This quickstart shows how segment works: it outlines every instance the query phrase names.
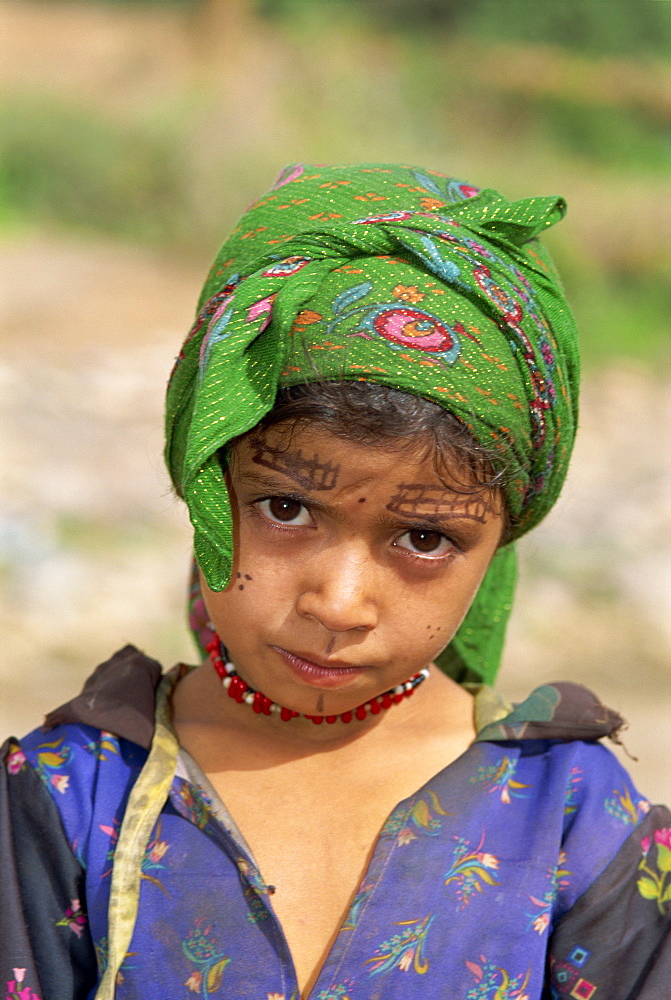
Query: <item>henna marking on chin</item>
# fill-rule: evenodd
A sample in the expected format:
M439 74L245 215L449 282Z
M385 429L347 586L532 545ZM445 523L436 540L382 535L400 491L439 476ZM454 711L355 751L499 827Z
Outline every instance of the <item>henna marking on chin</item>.
M324 695L320 694L317 699L316 710L317 714L324 714Z
M340 467L329 462L320 462L318 453L310 457L304 456L301 450L292 451L274 447L262 438L256 438L253 443L255 450L252 456L253 462L283 474L291 478L304 488L317 491L333 490L336 486Z
M487 514L492 512L491 499L488 492L480 492L472 494L460 494L438 486L400 483L396 485L398 492L391 497L386 509L401 516L423 518L430 520L457 519L470 519L484 524Z

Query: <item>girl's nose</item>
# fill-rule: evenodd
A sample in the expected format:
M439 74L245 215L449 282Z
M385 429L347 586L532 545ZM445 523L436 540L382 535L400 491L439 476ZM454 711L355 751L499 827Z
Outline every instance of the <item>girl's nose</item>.
M298 598L296 608L301 617L314 619L331 632L342 632L354 629L371 630L378 624L378 604L375 582L375 566L369 553L364 553L354 549L332 549L321 553L320 557L310 568Z

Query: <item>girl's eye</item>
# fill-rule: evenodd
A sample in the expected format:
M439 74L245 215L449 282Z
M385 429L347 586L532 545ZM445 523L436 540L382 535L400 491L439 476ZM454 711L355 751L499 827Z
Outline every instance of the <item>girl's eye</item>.
M290 497L271 497L257 502L257 506L268 519L272 522L290 525L307 525L312 523L308 510L297 500Z
M454 547L453 543L444 535L437 531L426 529L414 529L407 532L399 538L395 544L416 554L437 557L448 554Z

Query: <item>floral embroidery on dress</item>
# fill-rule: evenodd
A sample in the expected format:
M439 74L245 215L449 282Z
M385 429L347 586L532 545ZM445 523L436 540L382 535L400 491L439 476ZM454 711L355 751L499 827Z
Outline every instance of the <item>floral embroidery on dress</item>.
M197 918L193 928L182 943L182 951L189 962L196 966L184 984L191 992L200 994L205 999L220 988L225 970L232 959L221 951L214 936L210 936L211 929L210 925L202 926L206 918Z
M519 762L514 758L503 756L495 765L480 765L476 774L469 779L471 783L483 782L488 786L487 790L490 794L500 790L500 801L505 804L510 804L512 798L523 798L528 797L527 789L531 788L531 785L522 783L513 779Z
M18 744L11 740L8 745L8 752L5 759L8 772L13 776L21 772L27 762L27 758Z
M110 846L104 859L111 864L100 876L101 879L105 878L111 874L113 866L113 861L119 834L120 821L116 818L112 820L112 825L99 824L99 829L110 837Z
M211 818L211 800L204 790L183 780L175 797L175 805L182 816L187 819L201 830L205 830Z
M492 962L488 961L484 956L480 956L480 962L466 961L466 965L477 980L477 985L471 988L466 995L466 1000L529 1000L528 995L524 992L529 981L530 971L511 978L508 971Z
M6 995L5 1000L42 1000L29 986L22 987L27 969L24 968L12 968L14 979L6 981Z
M422 919L396 922L396 926L401 926L405 928L400 934L396 934L378 946L373 957L367 960L365 964L374 963L368 974L372 976L396 968L402 971L408 971L412 968L417 974L424 974L428 971L429 965L424 953L427 935L434 918L433 914Z
M573 873L566 867L567 861L566 852L560 851L557 865L549 872L550 880L550 885L541 898L529 895L530 901L540 908L539 912L528 914L529 922L527 930L532 929L539 934L544 934L550 924L552 909L559 889L565 889L569 884L569 876Z
M341 928L341 932L355 929L357 925L363 909L364 905L369 898L374 888L374 884L371 883L363 886L356 894L343 923Z
M146 846L141 862L140 878L151 882L169 897L169 893L152 872L158 870L166 869L167 865L163 862L163 858L170 846L166 841L160 839L161 835L161 822L159 818L155 834ZM99 824L99 829L110 837L110 846L106 854L105 860L109 863L109 867L100 875L101 879L111 875L113 868L114 858L119 836L120 820L114 819L111 825Z
M643 873L636 883L640 895L647 899L656 901L659 911L663 916L667 904L671 903L671 828L661 828L654 831L653 838L645 837L641 839L642 858L637 869ZM656 849L656 856L653 861L650 853L653 841Z
M69 745L63 744L64 736L57 740L49 743L42 743L36 748L37 754L37 762L36 771L45 784L50 785L56 789L59 793L64 794L69 786L69 775L57 773L58 770L69 763L74 753Z
M405 803L401 803L394 808L385 822L379 834L379 838L390 837L396 837L404 826L406 821L411 811L412 806Z
M425 798L419 798L411 807L406 816L407 823L398 833L398 841L399 847L417 839L417 835L414 831L431 836L435 836L439 834L442 828L442 821L437 817L450 815L442 807L437 795L432 791L428 791Z
M248 885L243 892L249 908L247 915L247 920L253 924L257 924L269 918L270 913L256 890Z
M604 803L605 810L615 818L628 825L636 825L645 813L649 812L649 804L646 799L641 799L634 803L629 788L625 787L623 792L614 788L612 796L606 799Z
M565 816L575 812L577 808L578 787L583 778L583 770L579 767L573 766L570 770L565 799L564 812Z
M244 857L241 854L237 859L237 868L243 878L248 884L251 890L262 896L266 896L275 893L275 887L269 886L263 879L259 870Z
M112 758L105 756L105 752L119 756L120 754L119 743L117 737L113 734L101 729L99 739L91 741L83 745L83 749L97 760L104 762Z
M469 850L470 844L467 840L461 837L455 837L456 843L453 849L452 864L444 876L444 884L456 883L456 894L460 904L460 909L464 909L470 901L471 897L475 892L482 893L484 885L494 886L500 884L491 873L498 868L499 860L495 855L481 851L484 844L484 832L478 846L475 850Z
M80 938L87 923L87 917L81 906L80 900L75 898L71 900L70 906L66 907L64 917L56 922L56 926L66 926L78 937Z
M350 992L355 984L351 981L345 981L331 986L326 989L320 991L315 1000L350 1000Z
M165 840L161 840L161 820L159 819L156 828L155 836L150 840L146 847L141 863L141 873L140 877L152 883L168 896L171 894L168 891L161 883L157 877L150 873L154 871L166 869L167 865L163 863L163 858L169 848L169 844Z

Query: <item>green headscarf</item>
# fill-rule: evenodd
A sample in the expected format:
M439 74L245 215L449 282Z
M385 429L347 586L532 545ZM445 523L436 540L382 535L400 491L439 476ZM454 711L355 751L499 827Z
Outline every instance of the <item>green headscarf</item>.
M365 380L385 384L429 399L455 414L507 470L505 493L513 524L512 541L539 522L557 498L564 479L576 429L578 364L576 328L551 261L535 237L564 216L566 203L560 197L532 198L510 203L493 190L478 190L438 173L402 166L373 164L356 166L292 166L283 172L272 190L247 211L219 252L201 294L197 318L177 360L168 388L166 461L174 484L188 505L195 534L195 556L211 590L221 590L228 584L232 554L231 508L217 456L218 449L255 426L273 406L279 386L316 380ZM498 667L515 581L515 547L508 543L497 552L464 622L437 662L456 680L492 680Z

